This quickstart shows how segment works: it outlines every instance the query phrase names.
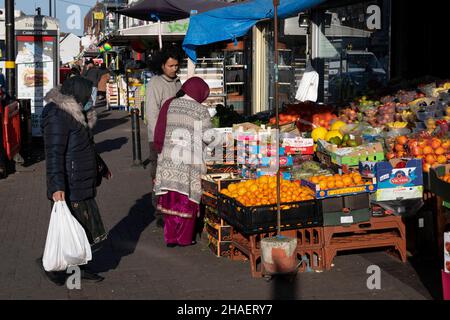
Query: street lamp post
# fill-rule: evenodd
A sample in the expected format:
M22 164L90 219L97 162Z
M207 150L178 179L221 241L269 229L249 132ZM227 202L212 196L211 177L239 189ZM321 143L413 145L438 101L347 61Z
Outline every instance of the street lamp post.
M16 95L16 90L15 59L15 39L14 16L14 0L5 0L5 9L6 21L5 25L6 29L6 59L5 64L8 94L12 100Z

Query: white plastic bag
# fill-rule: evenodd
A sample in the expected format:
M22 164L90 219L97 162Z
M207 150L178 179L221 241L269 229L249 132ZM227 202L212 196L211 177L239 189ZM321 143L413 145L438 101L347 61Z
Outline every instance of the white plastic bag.
M54 203L51 215L43 258L43 266L46 271L58 271L65 270L70 266L81 265L85 264L92 259L92 254L90 245L84 229L76 219L72 215L65 201L58 201Z
M308 64L304 74L298 88L296 95L296 100L301 101L308 101L317 102L318 93L319 79L319 74Z

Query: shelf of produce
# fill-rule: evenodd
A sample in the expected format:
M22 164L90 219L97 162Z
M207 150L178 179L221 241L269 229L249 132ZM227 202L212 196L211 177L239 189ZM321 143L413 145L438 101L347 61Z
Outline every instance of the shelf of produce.
M393 216L388 216L384 217L372 217L370 222L356 224L345 227L341 226L323 227L324 237L324 246L325 260L324 265L327 270L331 269L332 262L334 258L339 251L347 251L372 248L393 247L398 251L401 261L406 262L406 240L405 227L401 217Z

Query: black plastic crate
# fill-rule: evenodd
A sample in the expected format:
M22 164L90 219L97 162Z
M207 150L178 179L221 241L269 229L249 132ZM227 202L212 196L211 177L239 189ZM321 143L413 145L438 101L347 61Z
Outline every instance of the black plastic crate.
M220 217L241 232L245 234L255 234L264 232L277 231L277 205L270 205L246 207L239 202L221 193L218 198L218 209ZM317 207L315 199L309 201L286 203L281 205L281 230L288 230L311 227L323 226L323 217Z
M223 178L223 174L213 174L209 176L214 180L204 179L202 177L201 183L202 189L204 193L209 193L209 194L214 196L218 195L221 190L228 187L228 185L232 184L233 183L238 183L243 180L239 178L233 179L221 179L222 176Z

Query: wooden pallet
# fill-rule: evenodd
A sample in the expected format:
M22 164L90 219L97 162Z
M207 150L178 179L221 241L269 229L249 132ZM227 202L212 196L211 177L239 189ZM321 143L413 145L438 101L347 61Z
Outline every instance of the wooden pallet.
M324 252L325 260L324 265L326 270L331 269L332 261L339 251L345 251L372 248L394 247L399 254L402 261L406 263L406 238L405 227L401 217L393 216L385 217L374 217L368 222L356 224L346 227L341 226L323 227L324 241Z

